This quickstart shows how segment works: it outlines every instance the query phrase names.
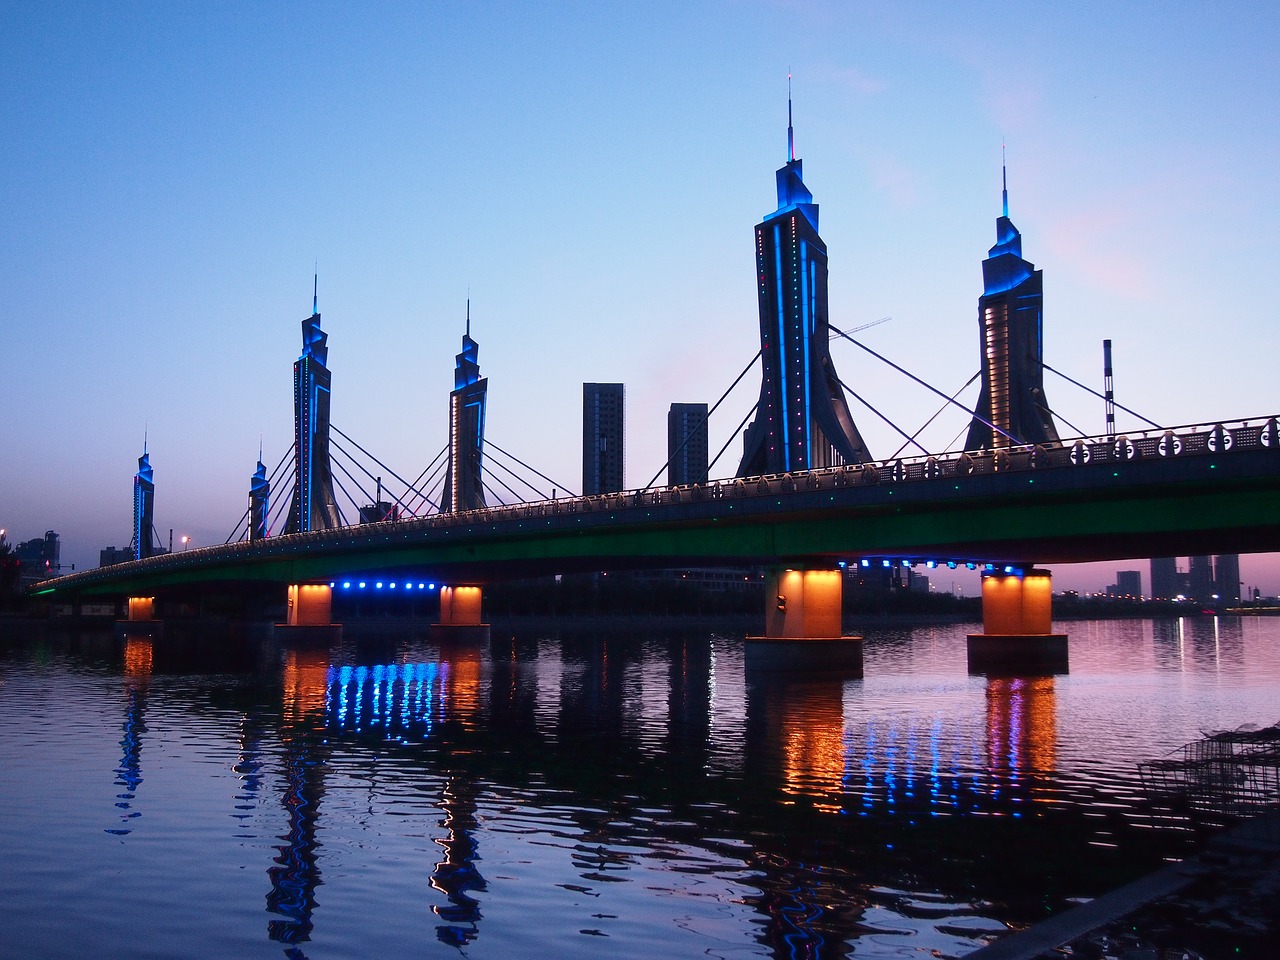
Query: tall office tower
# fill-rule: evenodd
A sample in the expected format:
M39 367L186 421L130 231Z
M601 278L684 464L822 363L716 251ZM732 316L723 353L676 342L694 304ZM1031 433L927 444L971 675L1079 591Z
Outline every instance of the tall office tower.
M756 270L762 359L762 385L755 418L744 433L744 454L736 475L749 476L860 462L870 459L848 407L829 353L827 278L827 249L818 232L818 208L802 179L802 162L795 158L790 96L788 100L788 162L776 172L778 208L755 227Z
M327 367L327 334L321 330L316 296L313 292L313 314L302 322L303 350L294 367L295 427L295 486L286 533L292 533L337 528L341 523L334 495L329 449L331 374Z
M624 489L624 466L625 389L622 383L583 383L583 496L620 491Z
M1003 179L1003 215L997 219L997 240L983 264L984 292L978 303L981 356L981 389L965 445L966 450L995 449L1021 444L1056 444L1060 442L1043 390L1043 295L1042 272L1022 258L1021 235L1008 217L1007 177Z
M455 387L449 398L449 457L441 512L456 512L486 507L482 480L484 432L488 380L480 377L478 361L478 344L470 336L469 301L468 301L465 333L462 342L462 351L456 356L455 373Z
M1151 598L1156 599L1169 600L1181 593L1177 568L1177 558L1168 558L1152 558L1150 562L1150 568Z
M138 469L133 481L133 531L131 545L133 559L142 559L152 556L155 552L153 537L154 525L154 500L155 490L153 469L149 462L149 457L144 440L144 452L138 461Z
M1188 594L1191 598L1203 602L1209 602L1216 591L1215 579L1213 571L1212 558L1208 556L1191 556L1189 560L1188 583Z
M671 403L668 414L668 486L706 482L708 469L708 429L707 425L708 407L706 403Z
M248 536L251 541L266 538L268 533L270 498L270 486L260 454L256 469L250 480L250 487L248 511L249 523Z
M1141 580L1141 571L1117 571L1116 578L1117 591L1121 596L1138 597L1142 595Z
M1215 558L1214 570L1215 574L1216 591L1222 601L1232 603L1240 602L1242 589L1238 554L1220 555Z

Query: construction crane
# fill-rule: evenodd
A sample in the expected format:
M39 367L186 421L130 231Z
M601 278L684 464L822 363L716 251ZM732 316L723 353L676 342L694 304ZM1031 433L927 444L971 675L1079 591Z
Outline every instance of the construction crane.
M829 328L830 332L829 339L834 339L838 336L848 337L854 334L879 325L891 320L892 316L885 316L874 321L860 325L850 330L842 330L829 324Z

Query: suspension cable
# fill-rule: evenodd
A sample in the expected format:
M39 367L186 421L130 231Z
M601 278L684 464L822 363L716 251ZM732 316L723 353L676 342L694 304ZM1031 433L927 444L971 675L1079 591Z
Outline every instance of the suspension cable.
M692 437L694 433L707 423L710 417L720 406L732 391L740 382L762 356L763 347L756 354L723 394L701 419L698 424L688 431L676 450L669 455L667 460L659 469L651 480L642 489L647 490L651 488L661 475L670 465L671 459L682 451Z
M925 381L911 373L842 331L838 331L843 338L864 350L896 370L954 405L959 407L972 417L1006 438L1016 445L1020 445L1022 441L1003 430L947 396Z
M845 391L906 439L906 443L915 445L927 456L931 456L930 452L911 436L902 430L887 417L837 377L837 382Z
M728 448L731 443L735 440L748 421L758 410L759 402L756 402L744 417L736 429L732 431L729 437L716 456L708 465L708 478L711 470Z
M1078 387L1085 390L1097 398L1106 400L1107 398L1103 395L1065 374L1042 362L1042 367L1054 373ZM1117 403L1112 400L1115 406L1144 422L1156 429L1164 429L1162 426L1121 404ZM1080 431L1081 436L1085 434Z
M572 492L568 485L563 485L542 473L535 468L521 460L514 455L503 449L491 440L485 439L486 446L491 446L499 452L508 457L527 469L533 471L536 475L557 487L565 490L567 495L573 497L579 496Z
M948 404L944 403L912 436L912 441L931 425L933 421L947 409ZM952 402L980 376L981 371L979 370L960 388L951 396ZM908 445L905 441L892 456L890 459L896 459ZM954 445L955 440L951 441ZM956 439L958 439L958 433Z

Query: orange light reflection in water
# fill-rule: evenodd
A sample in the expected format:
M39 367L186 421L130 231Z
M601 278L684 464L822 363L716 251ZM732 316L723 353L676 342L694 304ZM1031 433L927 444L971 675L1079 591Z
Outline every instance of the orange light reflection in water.
M779 706L778 725L781 749L783 789L789 794L815 797L815 808L832 812L840 811L845 767L844 742L843 683L832 683L821 698L813 697L810 690L799 707L791 698L784 698Z
M150 637L126 636L124 652L124 674L129 677L145 677L152 675L154 651L153 643Z
M989 677L986 691L987 717L987 762L989 771L1015 777L1026 775L1047 775L1054 771L1056 764L1056 696L1053 677Z
M295 723L310 715L323 714L326 705L329 659L328 650L291 650L286 653L282 673L282 718L287 723Z

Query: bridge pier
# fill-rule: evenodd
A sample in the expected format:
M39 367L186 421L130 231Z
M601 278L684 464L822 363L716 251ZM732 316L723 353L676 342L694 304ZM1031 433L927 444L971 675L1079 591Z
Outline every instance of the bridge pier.
M440 590L440 622L431 624L429 634L433 639L446 640L470 640L487 641L490 636L490 624L482 623L482 587L472 586L443 586Z
M294 640L328 640L341 636L342 626L332 622L332 587L327 583L289 584L288 589L287 614L285 623L275 625L276 633Z
M149 636L160 633L163 629L163 622L155 617L155 598L151 596L129 596L127 600L127 613L125 621L117 621L116 635Z
M819 569L766 569L764 588L765 602L763 635L747 637L746 655L749 667L788 670L837 667L855 671L860 677L862 668L862 637L842 634L843 571Z
M983 633L969 635L967 643L968 664L971 672L1007 669L1049 669L1055 672L1065 672L1068 664L1067 634L1053 634L1051 617L1052 581L1050 570L1030 569L1025 571L983 574L982 584Z

